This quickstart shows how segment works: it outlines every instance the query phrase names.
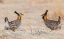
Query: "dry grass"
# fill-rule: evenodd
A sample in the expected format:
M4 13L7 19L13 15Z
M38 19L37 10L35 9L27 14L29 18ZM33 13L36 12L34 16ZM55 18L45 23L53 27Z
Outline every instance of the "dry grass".
M61 1L59 0L57 0L55 1L57 6L56 7L54 11L54 16L56 17L61 16L62 19L63 14L62 16L62 12Z
M60 5L64 3L64 1L62 0L3 0L4 3L2 3L4 4L0 3L0 21L1 19L0 24L0 39L64 39L64 22L62 19L61 22L62 25L60 26L63 27L59 30L55 30L51 31L50 29L46 27L41 16L41 14L45 12L46 8L47 9L49 10L48 15L48 19L57 20L58 20L58 16L61 16L63 20L63 11L62 13L63 8L62 10L63 6L62 8L63 5ZM20 27L14 32L13 32L10 30L4 30L5 22L4 23L4 18L7 17L9 18L9 21L11 21L15 19L16 19L17 15L14 14L14 11L23 12L24 14L24 16L22 16L22 22Z

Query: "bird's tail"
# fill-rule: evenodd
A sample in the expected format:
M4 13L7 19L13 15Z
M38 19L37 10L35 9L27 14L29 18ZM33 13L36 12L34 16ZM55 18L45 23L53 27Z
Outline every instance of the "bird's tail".
M4 20L5 20L6 23L8 20L8 18L6 16Z
M61 17L59 16L58 21L60 24L61 18Z
M5 19L5 25L4 29L7 30L9 30L9 22L7 17L5 17L4 21Z

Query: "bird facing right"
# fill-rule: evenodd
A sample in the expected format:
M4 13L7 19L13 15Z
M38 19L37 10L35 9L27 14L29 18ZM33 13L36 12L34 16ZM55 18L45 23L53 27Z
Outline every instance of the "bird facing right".
M11 21L10 22L6 16L5 19L5 29L7 30L11 29L10 30L14 31L20 26L21 22L21 16L24 14L20 13L16 12L18 11L13 12L18 15L16 16L18 16L16 20Z

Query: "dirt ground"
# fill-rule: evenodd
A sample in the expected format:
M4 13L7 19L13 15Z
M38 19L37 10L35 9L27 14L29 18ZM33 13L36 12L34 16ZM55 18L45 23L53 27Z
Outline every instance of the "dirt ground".
M63 14L64 10L64 0L1 0L0 3L0 39L64 39L64 12ZM61 16L61 29L51 31L50 29L46 27L41 16L41 14L45 12L45 10L49 10L47 17L48 15L48 19L53 20L58 20L58 16ZM22 21L20 26L18 29L17 28L15 32L14 32L10 30L5 30L4 28L5 24L4 19L6 17L8 17L9 21L15 20L17 17L17 15L13 12L16 11L20 13L21 12L25 15L22 16L22 20L20 21Z

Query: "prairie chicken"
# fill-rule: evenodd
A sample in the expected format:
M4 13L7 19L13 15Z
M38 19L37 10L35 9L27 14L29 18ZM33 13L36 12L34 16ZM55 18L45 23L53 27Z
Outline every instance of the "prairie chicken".
M9 21L7 17L5 17L5 29L7 30L11 29L9 30L15 31L15 29L16 29L20 26L21 22L21 16L24 14L20 13L19 15L19 13L15 11L14 14L15 12L18 16L17 19L10 22Z
M44 20L45 25L52 30L61 29L61 26L59 26L61 18L60 17L59 15L58 21L51 20L47 19L47 14L48 10L47 9L45 13L41 15L43 20Z

